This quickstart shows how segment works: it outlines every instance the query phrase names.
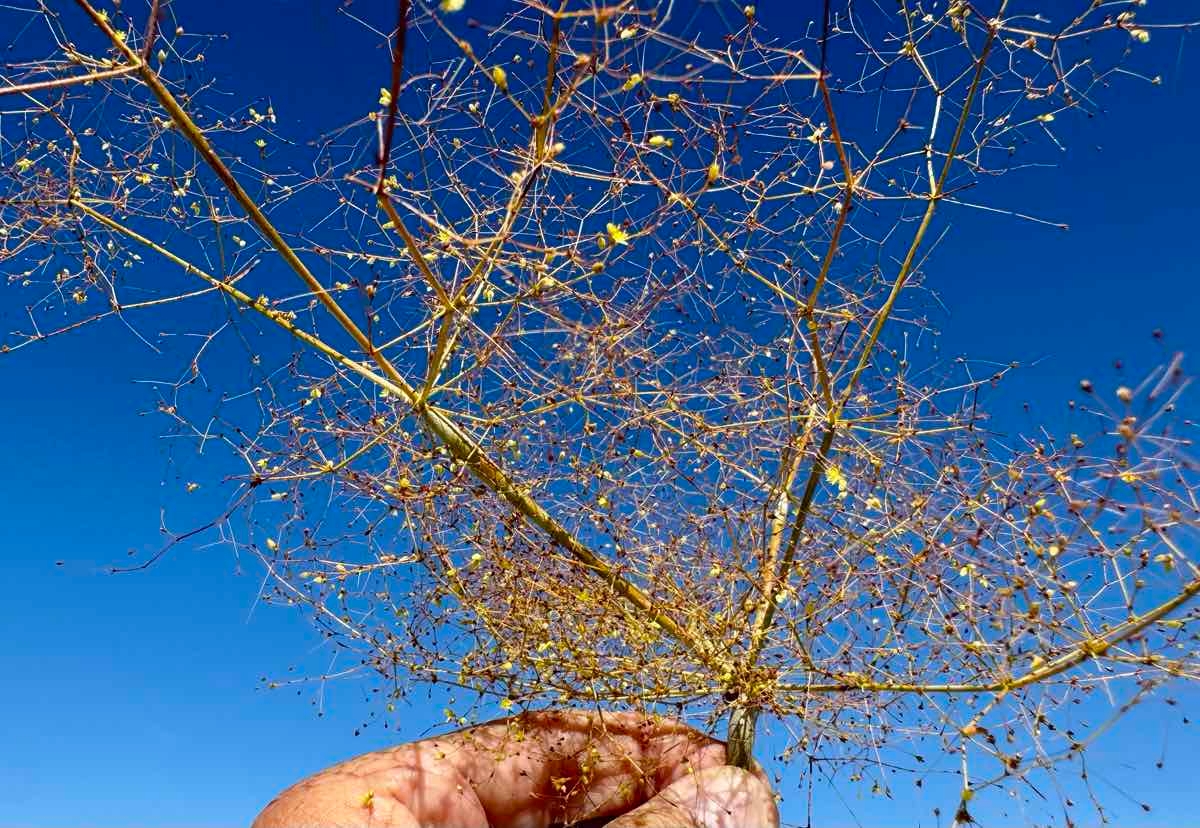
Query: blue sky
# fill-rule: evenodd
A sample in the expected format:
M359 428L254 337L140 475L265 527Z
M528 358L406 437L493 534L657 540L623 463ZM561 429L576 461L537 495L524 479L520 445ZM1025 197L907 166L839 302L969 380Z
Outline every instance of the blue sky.
M361 682L264 691L260 677L284 678L293 664L311 672L328 668L330 656L298 613L255 604L262 574L251 560L236 561L224 547L185 544L146 572L111 577L105 568L158 546L160 509L175 530L208 519L226 500L219 462L162 437L151 388L135 381L168 376L177 364L154 356L119 326L108 325L1 357L0 510L7 587L0 612L0 640L7 642L0 693L0 826L214 826L244 825L275 791L324 765L437 727L441 705L411 703L383 728ZM1112 360L1121 358L1136 377L1174 349L1200 355L1196 263L1200 257L1194 202L1200 183L1193 150L1200 109L1200 59L1194 40L1165 35L1154 44L1164 82L1157 87L1126 79L1107 92L1108 116L1061 126L1062 169L1038 172L1037 215L1070 224L1070 232L961 209L941 217L951 230L927 270L946 311L934 316L944 354L1026 364L991 399L1002 427L1016 431L1029 426L1020 404L1030 400L1040 420L1055 425L1082 375L1116 386ZM270 96L283 122L313 111L330 124L353 117L387 75L383 54L354 54L331 70L322 50L360 32L330 2L180 3L177 9L195 31L233 30L241 74L228 85L238 94ZM1131 715L1091 757L1096 771L1155 807L1149 816L1113 790L1106 797L1123 825L1200 825L1189 790L1199 738L1180 722L1199 697L1195 689L1176 687L1177 708L1157 701ZM938 825L930 810L940 804L945 825L954 800L897 786L896 802L863 799L855 789L822 791L814 825ZM1014 176L992 187L989 203L1028 207L1030 177ZM981 803L979 814L987 826L1022 824ZM800 797L785 787L785 818L803 823ZM0 303L0 326L12 328L20 309L7 299ZM759 2L767 26L784 4ZM192 478L205 484L196 493L183 493ZM1165 768L1151 767L1166 744ZM1153 329L1165 331L1165 345L1150 338ZM232 52L217 44L210 60Z

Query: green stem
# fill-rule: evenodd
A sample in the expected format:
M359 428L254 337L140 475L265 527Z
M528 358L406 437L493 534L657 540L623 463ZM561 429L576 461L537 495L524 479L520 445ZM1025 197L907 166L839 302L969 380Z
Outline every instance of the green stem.
M726 764L749 771L753 770L753 754L756 731L756 723L761 709L754 707L738 706L731 711L727 732L727 757Z

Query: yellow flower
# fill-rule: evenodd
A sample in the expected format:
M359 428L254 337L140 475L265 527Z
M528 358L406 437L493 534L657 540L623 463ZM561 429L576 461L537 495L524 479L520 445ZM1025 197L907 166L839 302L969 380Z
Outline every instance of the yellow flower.
M622 91L629 91L633 89L642 82L644 76L640 73L633 73L621 87Z
M845 491L847 487L847 482L845 477L839 468L835 465L829 465L825 470L825 479L830 485L834 485L838 488L839 492Z
M498 65L491 70L491 75L492 79L496 85L502 92L506 92L508 89L507 74L503 68Z
M461 11L465 5L465 0L441 0L440 7L443 12L450 13Z
M612 240L614 244L623 245L628 245L628 234L617 225L609 221L606 228L609 236Z
M380 93L378 101L380 106L385 107L390 106L392 99L392 97L389 89L384 88L380 88Z

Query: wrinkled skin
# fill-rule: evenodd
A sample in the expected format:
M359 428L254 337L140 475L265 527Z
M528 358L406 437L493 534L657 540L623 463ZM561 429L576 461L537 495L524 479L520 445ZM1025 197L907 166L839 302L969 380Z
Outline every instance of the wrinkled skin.
M430 825L463 828L549 828L563 825L620 828L778 828L778 814L772 793L761 771L751 773L724 765L726 746L676 721L637 714L542 710L356 757L304 779L277 796L256 819L251 828L423 828Z

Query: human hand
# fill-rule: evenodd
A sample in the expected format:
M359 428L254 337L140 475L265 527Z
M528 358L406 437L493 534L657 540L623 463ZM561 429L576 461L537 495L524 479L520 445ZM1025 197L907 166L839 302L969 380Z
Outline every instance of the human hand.
M677 721L630 713L608 713L567 710L532 712L356 757L304 779L277 796L254 821L252 828L418 828L429 825L462 828L540 828L569 825L615 828L778 828L778 814L772 792L761 770L753 773L725 765L725 746Z

